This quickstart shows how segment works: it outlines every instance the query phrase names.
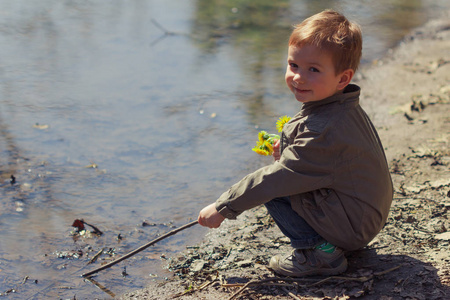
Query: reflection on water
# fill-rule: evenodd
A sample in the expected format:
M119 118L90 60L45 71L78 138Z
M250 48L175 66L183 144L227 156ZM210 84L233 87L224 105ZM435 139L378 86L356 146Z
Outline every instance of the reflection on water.
M0 0L0 179L0 294L8 291L11 298L62 298L109 297L104 292L77 276L114 255L123 255L163 233L196 217L199 209L216 198L230 185L250 171L271 161L255 156L251 150L258 129L273 130L277 116L294 113L298 108L284 84L286 42L292 25L325 8L334 7L361 24L365 35L363 60L366 64L379 57L413 27L420 25L439 7L449 7L444 1L268 1L149 1L12 1ZM206 230L194 227L102 273L95 280L115 294L143 286L157 275L159 280L169 275L161 266L161 254L172 255L187 245L200 241ZM99 237L71 237L72 223L78 217L100 228L105 233ZM101 249L106 249L99 262L86 266L87 262ZM124 266L129 276L121 276ZM143 226L145 220L155 226ZM15 176L16 182L11 184L11 175Z

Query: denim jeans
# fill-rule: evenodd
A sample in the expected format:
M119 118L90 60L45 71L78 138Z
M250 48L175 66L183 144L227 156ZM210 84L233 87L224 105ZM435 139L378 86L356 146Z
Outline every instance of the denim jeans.
M276 198L266 203L265 205L269 213L284 235L285 235L290 239L292 247L296 249L310 249L323 243L326 242L305 220L292 209L291 202L289 197L283 197L281 198Z

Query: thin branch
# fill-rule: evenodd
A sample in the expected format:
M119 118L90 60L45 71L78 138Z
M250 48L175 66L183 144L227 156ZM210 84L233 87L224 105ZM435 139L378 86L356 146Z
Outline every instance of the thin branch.
M283 291L284 291L291 297L296 300L301 300L301 299L291 292L285 287L282 287Z
M365 282L370 280L377 276L381 276L398 269L402 266L401 265L382 271L376 272L369 276L355 277L331 276L311 284L302 285L298 285L303 288L315 286L319 285L332 280L339 280L350 281ZM242 293L247 287L257 285L261 285L268 282L277 281L296 282L300 282L306 280L303 278L290 278L275 277L271 278L268 278L260 280L254 280L250 281L245 284L234 294L228 299L230 300L235 299L238 295Z
M142 251L152 245L166 238L192 226L198 224L197 220L184 225L165 234L136 249L125 255L115 260L96 269L81 275L83 277L87 277L92 275L98 272L108 268Z
M94 232L92 233L96 234L101 235L104 233L95 226L88 223L83 220L81 220L82 223L91 227L94 229Z
M103 248L97 252L88 263L89 264L90 264L94 263L103 252L105 248Z
M204 289L214 283L214 282L218 280L216 279L212 280L208 280L204 283L198 287L193 287L183 292L178 293L171 296L172 298L176 298L189 294L193 293L197 291L200 291Z
M110 290L98 282L91 278L86 278L85 280L89 281L101 290L106 293L113 298L115 298L116 295Z

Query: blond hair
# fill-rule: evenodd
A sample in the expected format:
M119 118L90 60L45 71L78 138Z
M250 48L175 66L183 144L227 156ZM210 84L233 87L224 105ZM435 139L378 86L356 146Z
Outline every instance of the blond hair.
M289 46L301 47L307 45L315 46L322 50L331 54L336 73L338 74L348 69L352 69L356 71L360 62L362 50L362 36L360 27L355 23L350 22L344 15L332 10L327 10L312 16L295 26L289 40Z

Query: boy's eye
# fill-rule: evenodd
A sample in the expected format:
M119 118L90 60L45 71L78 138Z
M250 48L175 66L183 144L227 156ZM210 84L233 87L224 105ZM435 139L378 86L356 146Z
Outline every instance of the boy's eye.
M289 63L289 66L292 68L296 68L299 66L297 64L293 63Z
M310 67L309 71L310 70L312 72L320 72L317 68L313 67Z

